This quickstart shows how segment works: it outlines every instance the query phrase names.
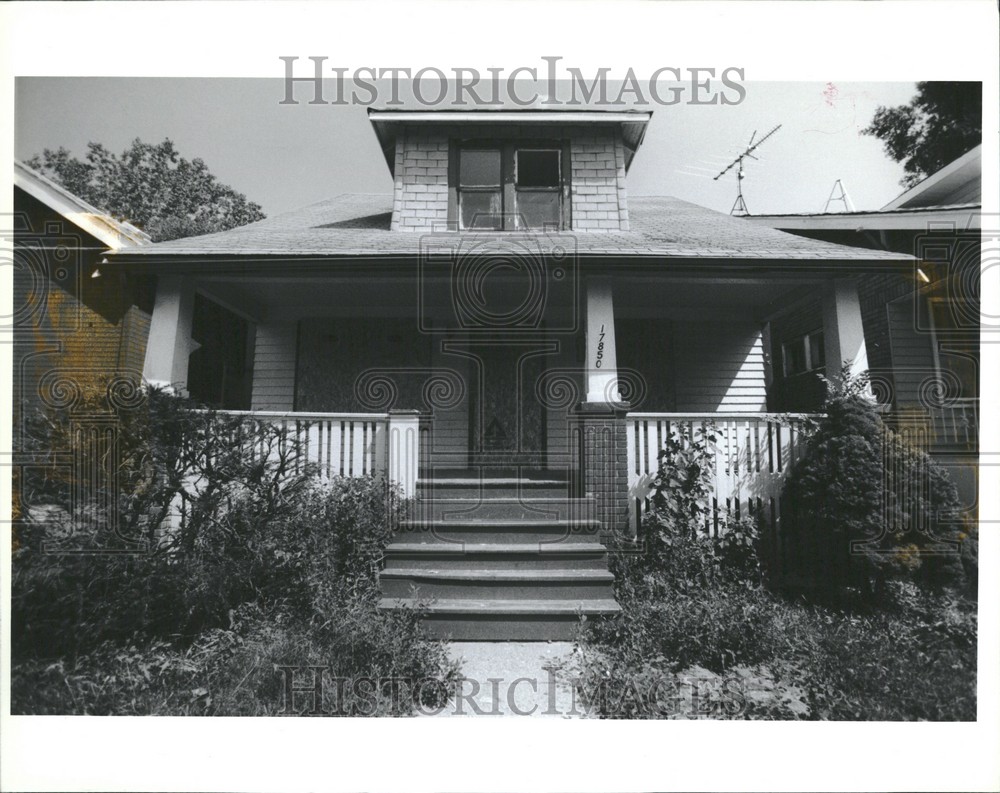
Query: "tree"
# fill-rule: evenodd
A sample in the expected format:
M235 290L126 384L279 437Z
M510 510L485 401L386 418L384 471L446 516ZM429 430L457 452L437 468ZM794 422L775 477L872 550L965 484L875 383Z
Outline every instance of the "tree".
M917 86L917 94L909 104L892 107L879 106L870 125L861 132L883 140L886 153L896 161L904 163L905 176L900 183L908 189L978 145L982 137L982 111L981 82L919 82Z
M121 155L115 155L99 143L89 142L85 160L81 161L63 147L54 151L47 149L27 162L29 166L48 176L71 192L119 220L129 222L143 229L157 242L225 230L265 218L261 207L230 187L218 182L202 159L187 160L180 156L170 139L158 144L147 144L136 138Z

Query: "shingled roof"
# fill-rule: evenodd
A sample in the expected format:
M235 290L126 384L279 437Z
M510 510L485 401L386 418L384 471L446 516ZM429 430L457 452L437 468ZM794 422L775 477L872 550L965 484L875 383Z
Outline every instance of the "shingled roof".
M847 261L911 261L911 257L902 254L862 249L809 239L759 225L671 197L630 197L630 232L601 233L560 232L572 235L578 254L585 257L749 259ZM175 260L185 257L281 256L286 257L417 257L425 233L390 231L392 195L346 194L228 231L153 244L127 251L128 258L164 257ZM527 235L507 233L464 232L487 246L496 245L498 251Z

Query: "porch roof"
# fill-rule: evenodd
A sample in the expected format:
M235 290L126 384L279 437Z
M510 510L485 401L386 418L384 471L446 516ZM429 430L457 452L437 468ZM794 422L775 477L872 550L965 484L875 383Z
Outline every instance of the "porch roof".
M846 246L801 237L724 214L671 197L633 197L629 199L630 232L560 232L571 236L579 256L631 259L801 260L821 262L850 261L911 262L909 255ZM346 194L232 230L148 245L115 254L116 259L184 258L243 257L304 257L357 258L418 257L427 238L425 233L390 231L392 195ZM536 240L540 234L466 232L464 239L474 237L478 252L494 248L500 253L522 240ZM462 240L464 235L442 229L435 242L451 239Z

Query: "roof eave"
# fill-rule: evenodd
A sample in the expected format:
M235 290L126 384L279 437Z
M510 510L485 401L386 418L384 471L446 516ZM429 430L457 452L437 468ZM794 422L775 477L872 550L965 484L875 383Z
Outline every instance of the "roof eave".
M527 108L516 110L507 109L447 110L422 111L414 110L392 110L369 108L368 115L391 174L394 176L396 129L402 125L413 125L494 124L498 123L527 124L579 124L614 125L620 127L625 150L625 169L629 168L636 152L641 145L649 122L652 117L652 111L625 110L621 111L575 110L542 110Z
M150 244L151 240L148 234L130 224L118 221L99 209L89 204L60 185L21 162L14 160L14 185L62 216L112 250L117 250Z

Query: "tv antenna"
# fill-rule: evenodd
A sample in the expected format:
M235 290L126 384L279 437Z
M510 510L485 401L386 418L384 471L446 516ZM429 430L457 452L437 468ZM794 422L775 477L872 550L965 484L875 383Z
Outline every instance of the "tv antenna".
M736 166L737 180L737 197L730 213L731 215L744 216L750 214L742 193L742 182L744 178L743 160L748 157L755 160L759 159L751 153L783 126L779 124L755 142L756 129L752 135L746 149L712 179L717 180Z

